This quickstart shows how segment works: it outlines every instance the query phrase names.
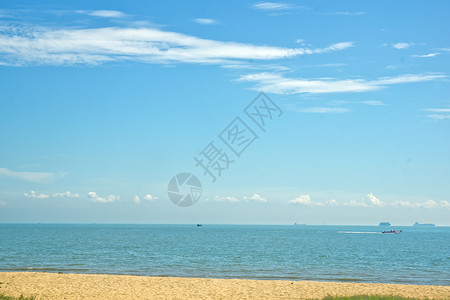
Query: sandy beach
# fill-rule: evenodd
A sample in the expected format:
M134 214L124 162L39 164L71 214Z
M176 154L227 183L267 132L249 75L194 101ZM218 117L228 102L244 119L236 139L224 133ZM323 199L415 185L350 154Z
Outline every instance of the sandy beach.
M233 279L174 278L170 277L154 277L119 275L62 274L27 272L1 272L0 277L0 292L13 296L35 296L39 299L320 299L329 295L338 295L345 296L365 294L374 295L392 295L417 298L418 299L450 299L450 286L442 286L409 285L391 284L322 282L300 281L253 280Z

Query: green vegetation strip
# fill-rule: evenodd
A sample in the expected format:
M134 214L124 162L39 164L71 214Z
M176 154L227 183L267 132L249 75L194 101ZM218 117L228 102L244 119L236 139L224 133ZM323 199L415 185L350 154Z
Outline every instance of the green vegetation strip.
M7 296L3 294L0 294L0 300L34 300L37 298L35 297L26 297L22 295L19 297Z

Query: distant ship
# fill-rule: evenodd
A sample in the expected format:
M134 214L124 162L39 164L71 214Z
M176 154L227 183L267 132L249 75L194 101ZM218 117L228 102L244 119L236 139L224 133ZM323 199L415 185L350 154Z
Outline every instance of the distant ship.
M426 227L435 227L436 225L431 223L427 224L422 224L418 222L415 222L413 226Z
M381 222L380 221L379 226L391 226L391 223L389 222Z

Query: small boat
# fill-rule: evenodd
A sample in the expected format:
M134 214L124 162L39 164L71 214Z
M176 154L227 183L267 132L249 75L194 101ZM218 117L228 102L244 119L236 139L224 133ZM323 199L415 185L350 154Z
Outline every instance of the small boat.
M391 230L387 231L385 230L381 232L384 233L389 233L398 234L402 232L402 230Z
M197 224L197 227L201 227L203 225L201 224Z
M380 221L379 226L391 226L391 223L389 222L381 222Z

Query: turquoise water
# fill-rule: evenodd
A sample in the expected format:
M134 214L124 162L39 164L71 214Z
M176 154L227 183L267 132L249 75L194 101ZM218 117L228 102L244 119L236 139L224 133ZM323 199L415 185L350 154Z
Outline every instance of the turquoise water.
M51 224L0 224L0 271L36 271L78 273L130 274L137 275L226 278L376 282L442 285L450 285L450 227L423 228L407 227L394 227L404 231L400 234L380 234L383 228L376 226L256 226L204 225L200 227L193 225L90 225Z

